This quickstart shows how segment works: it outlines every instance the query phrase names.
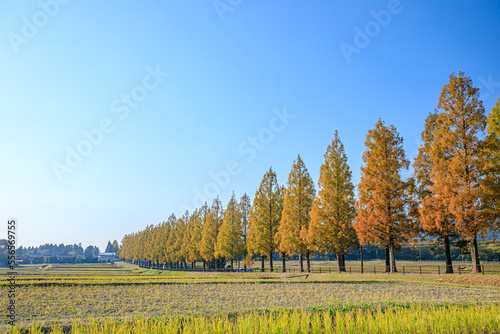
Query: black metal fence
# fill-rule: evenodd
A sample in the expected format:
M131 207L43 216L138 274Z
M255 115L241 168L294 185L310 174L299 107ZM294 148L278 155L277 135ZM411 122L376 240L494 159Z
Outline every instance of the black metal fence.
M362 267L358 266L348 266L339 268L331 266L326 267L318 266L311 267L309 272L305 267L303 272L298 267L289 267L284 270L280 267L274 268L273 273L307 273L352 274L381 274L390 272L390 268L383 266L371 266L367 264ZM455 274L460 275L473 273L473 268L471 264L463 263L451 266L441 265L406 265L396 266L396 272L404 275L408 274L429 275ZM147 261L136 261L141 268L174 271L203 272L270 272L270 268L253 267L245 269L241 267L237 269L223 268L216 269L210 268L205 268L190 264L190 263L182 265L173 266L166 264L160 264ZM492 273L500 273L500 266L496 265L481 264L478 271L484 276L485 272Z

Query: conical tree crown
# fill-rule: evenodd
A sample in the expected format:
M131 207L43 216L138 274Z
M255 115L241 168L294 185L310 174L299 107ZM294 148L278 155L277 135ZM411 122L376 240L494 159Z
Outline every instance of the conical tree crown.
M488 120L488 132L489 134L496 133L498 138L499 136L500 138L500 95L499 98L489 115Z
M313 182L303 161L299 155L297 159L294 163L288 177L287 187L284 191L283 206L282 216L276 237L280 252L286 253L291 256L294 253L304 253L308 248L309 244L307 237L310 220L310 211L315 195L315 191Z
M347 162L347 158L343 145L338 136L338 132L335 130L335 136L332 142L328 147L324 156L325 160L320 169L320 175L318 183L319 190L318 195L314 201L311 212L311 224L309 234L309 240L318 246L322 252L331 251L336 254L342 254L346 253L348 249L355 245L357 240L356 233L352 225L356 214L354 191L354 186L351 180L351 172Z
M477 233L484 232L492 221L485 215L488 210L484 207L486 192L484 185L484 169L487 162L484 137L487 123L484 107L479 99L479 89L473 86L472 80L460 71L457 75L451 73L449 83L443 87L438 105L438 126L434 132L434 140L429 151L429 156L432 163L432 168L429 174L433 182L430 190L444 199L441 204L452 217L456 223L455 227L464 238L475 239Z
M246 247L248 236L248 229L250 217L250 213L251 205L250 197L246 194L245 194L241 197L240 202L238 208L241 217L244 242Z
M248 248L250 253L257 253L263 255L270 255L277 247L275 237L281 217L283 201L283 194L282 187L278 185L276 174L271 168L265 174L255 195L252 207L250 211L250 219L248 241Z
M245 247L243 235L242 223L242 219L234 193L224 213L223 222L220 228L220 231L218 235L215 256L221 258L225 257L230 260L234 260L245 254L244 253Z
M434 154L444 155L446 151L435 150L434 146L440 144L435 141L437 131L442 124L443 120L440 112L436 111L427 116L424 130L421 135L422 143L418 151L418 155L414 162L414 179L416 182L416 187L414 188L416 205L418 208L418 214L414 216L419 220L423 230L434 235L451 237L455 235L454 220L450 215L448 208L450 201L450 197L445 193L436 191L435 185L436 180L433 176L432 171L436 162Z
M401 179L400 170L408 168L410 162L406 159L403 147L403 140L393 125L387 126L380 119L376 124L375 129L369 130L365 142L366 150L363 155L365 165L361 167L361 179L358 187L359 191L357 205L358 213L356 217L354 226L361 243L369 242L384 246L392 243L396 245L410 238L414 228L407 214L407 207L409 203L408 184Z

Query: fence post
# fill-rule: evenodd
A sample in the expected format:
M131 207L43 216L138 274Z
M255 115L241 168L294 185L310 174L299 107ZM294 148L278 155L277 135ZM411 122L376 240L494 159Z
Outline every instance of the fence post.
M376 267L374 265L374 274L376 274Z
M483 276L485 274L484 269L484 264L481 265L482 271Z
M349 273L351 274L352 273L351 268L350 266L349 268Z
M403 276L405 273L405 267L403 265Z
M461 274L461 269L459 264L458 266L458 272L460 276Z
M422 274L422 266L419 266L420 274L421 276Z
M440 266L438 264L438 275L440 275Z
M329 273L331 273L331 267L329 267Z

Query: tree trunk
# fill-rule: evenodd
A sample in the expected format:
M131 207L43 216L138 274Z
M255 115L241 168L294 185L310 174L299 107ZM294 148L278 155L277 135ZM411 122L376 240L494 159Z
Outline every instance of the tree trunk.
M471 242L471 252L472 268L472 272L475 273L481 273L481 269L478 251L478 247L477 238L475 235Z
M232 260L231 258L230 263L231 271L233 268L233 258Z
M307 249L306 254L307 268L307 272L311 272L310 261L310 251L308 250Z
M385 258L386 268L386 272L390 272L390 258L389 245L386 245L385 250Z
M340 270L344 272L346 272L345 258L345 254L341 254L340 257L341 265Z
M341 258L340 254L336 254L337 260L337 271L340 272L341 270Z
M397 272L396 267L395 258L394 249L394 245L392 241L391 241L389 246L390 264L390 272L393 273Z
M282 258L282 272L286 272L286 265L285 258L286 254L284 253L281 254Z
M300 253L300 262L299 260L300 264L300 272L304 272L303 263L303 253Z
M450 244L449 236L447 235L445 235L444 240L445 253L446 261L446 273L453 273L452 259L451 255Z
M361 268L360 270L362 274L363 272L363 249L361 245L360 247L360 263Z
M271 252L270 255L270 272L273 272L273 252Z
M264 268L265 262L264 264L265 259L264 256L261 256L261 262L262 260L261 265L261 271L264 272L265 270L265 266Z
M203 260L203 269L205 272L206 268L206 262L207 261Z

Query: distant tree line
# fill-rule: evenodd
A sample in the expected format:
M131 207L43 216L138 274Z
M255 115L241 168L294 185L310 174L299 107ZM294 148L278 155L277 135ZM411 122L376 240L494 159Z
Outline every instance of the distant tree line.
M60 244L46 244L35 247L31 246L27 247L20 246L16 251L16 255L25 262L30 263L64 263L87 262L96 262L100 252L97 246L90 245L84 249L81 243L77 244L72 244L66 245L62 243Z
M312 180L300 155L294 163L285 186L278 184L276 174L271 168L266 172L252 202L245 193L238 202L234 194L225 209L217 197L210 206L206 203L192 213L186 212L178 218L173 214L165 221L124 237L119 255L127 260L165 263L171 267L186 268L188 262L203 261L204 268L222 268L226 261L244 260L244 265L248 267L259 254L263 270L266 257L272 272L274 254L278 253L282 260L282 271L286 270L286 258L298 255L301 271L310 270L310 259L313 252L336 255L338 270L345 270L345 258L357 247L361 258L364 251L373 246L383 249L388 272L396 272L396 253L403 245L417 243L425 238L435 238L442 249L449 273L453 272L452 264L454 244L468 251L474 272L480 272L479 238L500 229L500 99L487 117L479 95L479 89L473 86L470 78L461 72L450 75L448 84L443 87L436 110L430 113L426 119L418 155L413 162L414 175L405 180L401 173L411 167L403 148L403 139L393 125L387 125L380 119L367 134L360 181L355 192L344 148L337 131L324 156L325 160L321 167L317 194Z

